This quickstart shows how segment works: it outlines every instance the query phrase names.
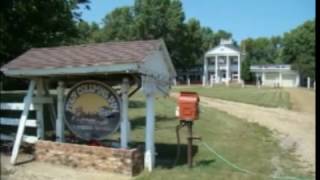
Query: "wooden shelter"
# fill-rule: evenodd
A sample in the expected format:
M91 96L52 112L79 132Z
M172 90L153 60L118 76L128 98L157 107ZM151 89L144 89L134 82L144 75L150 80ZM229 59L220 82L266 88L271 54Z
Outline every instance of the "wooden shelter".
M154 99L156 94L163 95L167 95L170 89L172 80L176 77L176 73L165 44L163 40L150 40L146 41L110 42L105 43L55 47L47 48L32 48L20 56L1 67L1 71L8 77L23 78L31 80L24 101L24 108L20 119L12 153L11 162L15 164L21 142L23 138L24 130L27 120L30 104L36 103L37 139L43 139L45 130L44 127L44 117L43 104L53 102L52 96L48 83L57 87L57 102L51 112L56 115L55 125L56 137L56 141L64 142L64 108L65 90L73 84L83 80L97 78L115 87L119 87L118 91L121 97L121 148L127 148L129 130L128 111L128 97L138 90L141 87L146 98L146 118L145 141L145 166L150 172L155 164L154 131L155 122ZM37 87L35 98L33 93Z

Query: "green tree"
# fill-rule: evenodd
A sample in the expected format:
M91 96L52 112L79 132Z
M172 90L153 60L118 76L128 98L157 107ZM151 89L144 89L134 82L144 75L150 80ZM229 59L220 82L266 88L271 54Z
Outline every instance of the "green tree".
M133 35L134 30L133 23L133 15L132 8L130 7L124 6L126 7L122 7L114 9L111 13L106 15L106 16L103 20L105 26L103 27L102 31L103 31L101 35L103 40L107 41L112 40L129 40L134 39L134 33Z
M314 79L315 75L315 20L309 20L304 23L296 28L289 32L284 34L283 41L283 47L282 56L285 63L292 64L294 69L295 69L299 72L304 76L309 76Z
M28 1L22 0L2 0L0 3L0 53L1 65L21 54L23 52L33 47L55 46L63 44L71 44L78 35L75 22L79 20L81 14L79 14L77 10L79 3L87 3L87 0L49 0L45 1L41 0L32 0Z
M250 68L251 64L249 59L245 58L241 63L241 79L245 81L249 81L253 80L253 76L251 72L250 73Z

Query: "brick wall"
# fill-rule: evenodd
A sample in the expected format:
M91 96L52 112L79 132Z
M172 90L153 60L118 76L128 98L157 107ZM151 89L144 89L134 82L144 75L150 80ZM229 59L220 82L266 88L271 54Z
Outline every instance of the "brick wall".
M139 174L143 169L143 154L141 150L136 148L134 149L122 149L105 147L97 146L91 146L75 144L65 143L60 143L56 142L39 140L35 146L35 156L36 160L44 162L48 162L53 164L57 164L69 166L76 168L82 168L99 170L123 174L133 176Z

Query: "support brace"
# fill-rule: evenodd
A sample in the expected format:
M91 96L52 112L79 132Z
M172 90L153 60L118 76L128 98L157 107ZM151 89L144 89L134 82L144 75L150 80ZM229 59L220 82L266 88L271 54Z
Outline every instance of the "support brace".
M15 165L16 163L16 159L18 155L19 150L23 136L25 128L26 122L28 115L30 106L32 102L32 98L34 89L36 84L35 80L31 80L31 82L30 82L27 94L24 99L24 108L20 119L18 128L14 144L10 161L11 163L11 164Z

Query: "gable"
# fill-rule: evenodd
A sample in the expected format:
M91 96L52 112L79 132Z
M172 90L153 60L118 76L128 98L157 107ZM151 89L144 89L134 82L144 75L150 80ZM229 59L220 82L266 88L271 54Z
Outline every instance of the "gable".
M227 46L221 45L219 46L214 48L206 52L208 53L204 54L207 56L222 55L236 55L234 56L240 55L240 52L239 51L234 49L234 48L229 47Z

